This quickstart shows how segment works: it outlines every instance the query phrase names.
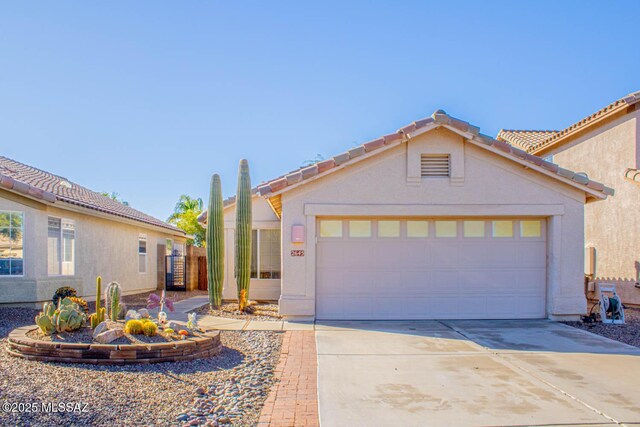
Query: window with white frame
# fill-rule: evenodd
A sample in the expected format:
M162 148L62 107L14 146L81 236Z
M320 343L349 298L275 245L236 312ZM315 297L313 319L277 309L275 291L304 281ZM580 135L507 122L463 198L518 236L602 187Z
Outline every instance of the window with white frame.
M146 234L140 234L138 240L138 247L139 269L139 273L147 273L147 238Z
M75 222L72 220L54 217L48 217L48 274L52 276L61 275L75 275Z
M24 267L23 250L24 221L24 216L23 212L18 212L0 211L0 276L22 276Z
M280 230L274 229L254 229L252 232L252 247L251 270L251 278L258 279L280 279L281 275Z

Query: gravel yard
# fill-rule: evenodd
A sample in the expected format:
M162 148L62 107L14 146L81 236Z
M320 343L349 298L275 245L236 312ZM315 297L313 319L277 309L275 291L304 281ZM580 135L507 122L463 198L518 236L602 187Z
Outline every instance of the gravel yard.
M276 303L258 302L252 306L255 310L254 314L250 314L238 311L238 304L234 302L232 303L223 303L219 309L212 309L207 305L206 305L194 311L200 315L210 315L229 318L249 320L270 321L279 321L283 319L278 313L278 304Z
M0 425L33 426L73 426L96 425L123 426L216 425L251 426L256 424L263 403L273 382L273 373L278 360L282 337L279 333L264 331L225 331L222 336L223 352L214 358L188 362L127 366L104 366L51 364L29 361L9 356L6 352L6 335L16 327L33 323L37 311L23 308L0 308L0 401L12 403L80 403L79 410L86 404L85 412L57 413L0 413Z
M636 308L625 308L625 325L615 325L598 323L592 324L577 322L564 322L568 325L578 328L621 342L638 347L640 347L640 309Z

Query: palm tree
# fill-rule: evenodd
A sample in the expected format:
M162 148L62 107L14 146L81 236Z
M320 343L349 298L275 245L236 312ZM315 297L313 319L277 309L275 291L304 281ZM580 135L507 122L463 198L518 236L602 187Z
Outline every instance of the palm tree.
M197 218L203 210L203 202L201 198L191 198L190 196L182 194L175 206L174 211L169 217L167 221L181 229L187 233L194 236L194 239L189 239L187 243L197 246L205 246L205 229L197 222Z

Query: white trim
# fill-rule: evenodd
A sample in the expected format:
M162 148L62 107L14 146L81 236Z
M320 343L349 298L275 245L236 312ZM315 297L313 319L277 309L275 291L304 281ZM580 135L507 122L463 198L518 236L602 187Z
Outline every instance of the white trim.
M149 247L148 243L147 234L143 233L139 233L137 241L138 269L139 274L148 274L148 256L149 252L148 251ZM140 271L140 256L144 256L145 271ZM145 244L145 252L143 253L140 252L140 242L144 240Z
M306 203L304 207L304 214L316 216L386 216L409 217L413 216L436 217L466 217L476 217L480 216L491 217L501 216L510 217L540 217L558 215L564 215L565 207L561 204L550 204L546 205L540 204L501 204L497 205L481 204L476 205L470 204L431 204L427 205L417 204L333 204L322 204Z
M76 267L75 249L76 247L76 220L52 215L47 215L47 277L75 277ZM60 238L59 245L60 243L59 251L60 249L59 274L53 274L49 273L49 249L48 245L49 233L49 218L57 219L60 220ZM64 261L65 256L64 235L64 223L73 224L73 237L72 260L71 262ZM64 274L65 269L64 266L65 262L67 264L72 264L73 274Z

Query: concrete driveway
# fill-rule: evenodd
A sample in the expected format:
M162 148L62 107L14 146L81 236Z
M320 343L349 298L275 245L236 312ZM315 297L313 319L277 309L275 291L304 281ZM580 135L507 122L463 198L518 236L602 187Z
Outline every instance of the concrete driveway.
M316 325L320 422L323 427L342 426L464 426L635 425L640 426L640 353L639 349L561 324L542 320L529 321L442 321L406 322L325 322Z

